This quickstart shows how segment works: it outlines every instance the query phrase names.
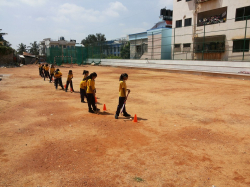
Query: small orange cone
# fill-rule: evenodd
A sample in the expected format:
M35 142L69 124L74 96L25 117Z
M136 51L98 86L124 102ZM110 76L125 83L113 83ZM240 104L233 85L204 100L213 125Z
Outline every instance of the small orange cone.
M106 109L106 105L104 103L103 110L104 111L108 110Z
M71 90L71 92L73 92L72 88L70 88Z
M97 103L97 97L95 97L95 103Z
M64 86L65 90L66 88L66 83Z
M137 115L135 114L134 118L134 122L137 122Z

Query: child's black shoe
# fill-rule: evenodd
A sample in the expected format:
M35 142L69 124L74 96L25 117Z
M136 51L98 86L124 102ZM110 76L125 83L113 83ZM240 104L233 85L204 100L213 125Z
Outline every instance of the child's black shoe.
M127 113L123 114L124 117L131 117L131 115Z
M118 117L119 116L115 115L115 119L118 119Z
M96 113L92 110L89 110L89 113Z

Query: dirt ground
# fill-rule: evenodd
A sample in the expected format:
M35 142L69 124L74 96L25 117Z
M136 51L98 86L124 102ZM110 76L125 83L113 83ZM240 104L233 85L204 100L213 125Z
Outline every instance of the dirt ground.
M69 69L73 69L74 77L73 81L75 93L65 92L61 90L55 90L53 84L43 80L38 74L38 67L34 65L30 65L17 68L1 68L0 72L4 77L0 84L0 186L10 186L17 187L26 186L43 187L47 186L54 187L106 186L169 187L210 187L214 185L218 187L250 187L250 81L185 74L176 74L159 71L93 66L87 66L61 67L64 84ZM96 84L98 101L98 108L102 109L105 103L107 107L107 113L102 112L98 115L88 113L87 104L80 102L79 84L83 76L81 72L85 69L97 72ZM119 75L125 72L130 76L126 84L131 91L127 104L127 110L133 117L136 113L138 117L138 124L121 116L117 121L114 117L118 101L118 93Z

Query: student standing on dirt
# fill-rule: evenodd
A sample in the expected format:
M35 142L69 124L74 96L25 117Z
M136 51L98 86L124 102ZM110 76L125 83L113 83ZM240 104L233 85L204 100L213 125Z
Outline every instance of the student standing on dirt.
M87 80L87 97L89 112L92 113L98 112L100 110L96 107L95 102L95 95L96 91L95 84L95 80L97 76L96 72L92 73L87 77L84 79Z
M49 78L49 68L48 64L46 64L44 70L44 80L45 82L45 78Z
M125 104L127 99L126 92L130 93L130 91L131 90L127 89L126 81L128 78L128 74L124 73L125 74L121 74L119 81L120 79L119 90L119 102L116 113L115 118L116 119L118 119L120 113L123 106L124 105L123 111L121 112L123 112L123 116L128 117L132 116L126 112L126 109Z
M42 67L41 63L39 63L39 74L41 77L41 67Z
M40 71L41 77L44 77L44 64L42 64Z
M81 102L84 103L85 103L84 98L85 96L87 100L86 89L87 91L87 83L85 79L89 74L89 71L84 70L83 73L84 77L80 84L80 90Z
M49 76L50 80L50 84L52 81L53 76L54 77L55 68L54 65L51 65L50 70L50 78Z
M67 78L65 92L67 92L68 88L69 83L70 85L71 91L74 92L72 78L73 80L73 74L72 70L69 70L68 77Z
M57 69L54 74L55 80L55 87L57 90L58 84L62 87L62 90L64 90L64 88L62 84L62 74L59 69Z

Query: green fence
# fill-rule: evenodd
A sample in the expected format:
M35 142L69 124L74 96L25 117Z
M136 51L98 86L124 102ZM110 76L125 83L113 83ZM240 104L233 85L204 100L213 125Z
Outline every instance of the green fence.
M85 64L87 61L88 53L87 48L81 47L71 47L63 48L63 46L61 47L53 47L47 48L46 52L47 60L48 63L53 64L59 65L64 64L72 64L70 63L76 64L80 64L78 65Z

